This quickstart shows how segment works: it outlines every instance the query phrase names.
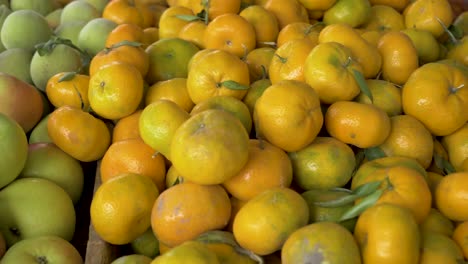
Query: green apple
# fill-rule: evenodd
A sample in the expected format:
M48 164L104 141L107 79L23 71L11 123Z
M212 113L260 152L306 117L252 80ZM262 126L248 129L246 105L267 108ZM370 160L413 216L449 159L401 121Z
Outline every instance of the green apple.
M3 28L3 24L7 16L12 12L7 5L1 4L0 7L0 33L1 31L2 26ZM0 36L0 52L5 50L6 49L4 46Z
M0 261L4 255L6 251L6 242L1 232L0 233Z
M78 1L83 1L87 2L92 5L92 6L96 8L97 11L101 14L106 6L109 2L109 0L80 0Z
M58 26L55 28L54 32L57 36L65 39L69 39L74 45L77 45L78 41L78 37L81 30L86 24L88 22L80 20L78 21L74 21L62 23Z
M24 131L18 123L13 119L0 112L0 134L2 138L0 142L0 172L1 170L0 179L0 189L14 181L19 175L25 164L27 159L28 149L27 137Z
M31 61L30 68L31 77L35 86L42 91L45 91L46 86L49 79L56 74L60 72L77 72L81 70L82 63L82 59L80 51L66 44L54 44L54 41L51 41L51 50L46 48L46 47L38 49L34 54Z
M35 45L47 41L52 35L52 31L47 22L44 16L32 10L24 9L26 10L20 10L14 11L9 15L6 18L3 24L0 35L2 41L6 49L17 48L23 48L33 50Z
M52 29L54 29L60 24L61 16L63 9L64 8L58 8L54 10L46 15L45 17L49 25Z
M47 115L43 117L37 125L32 129L28 139L29 143L29 144L40 143L53 143L48 134L47 123L50 116L50 114L47 114Z
M147 256L147 257L154 258L159 254L159 242L155 235L154 234L151 228L150 228L142 234L133 241L130 244L132 249L134 253Z
M0 53L0 72L6 73L11 75L27 83L32 84L32 81L30 73L30 65L32 57L34 52L28 49L20 48L11 48ZM16 62L13 65L12 61Z
M40 178L20 178L13 181L0 191L0 231L5 236L7 247L10 247L19 241L29 238L48 235L53 235L58 236L68 241L72 240L75 230L76 218L75 209L72 200L64 189L51 181Z
M0 72L0 112L15 120L23 128L26 133L30 131L41 119L43 111L43 102L39 91L35 87L8 74Z
M69 242L58 236L38 236L40 237L29 238L18 242L9 249L1 261L2 264L15 264L19 263L24 264L51 264L55 263L82 264L83 260L77 249Z
M108 35L117 25L116 23L110 20L103 18L96 18L89 21L82 29L79 34L78 39L78 47L83 50L94 56L100 51L104 49L106 40Z
M84 183L84 174L80 162L69 155L52 143L34 143L29 145L29 149L26 163L22 171L19 176L19 178L42 178L47 179L55 183L64 189L68 193L74 204L78 202L82 194Z
M52 0L10 0L10 7L12 11L23 10L31 10L35 11L44 16L54 10L55 6L54 1Z
M130 254L132 255L128 255L122 256L116 259L109 264L150 264L152 261L152 259L146 256L137 254Z
M72 1L64 7L61 16L60 23L64 23L74 21L85 21L87 22L93 19L100 17L100 14L96 8L90 4L84 1Z

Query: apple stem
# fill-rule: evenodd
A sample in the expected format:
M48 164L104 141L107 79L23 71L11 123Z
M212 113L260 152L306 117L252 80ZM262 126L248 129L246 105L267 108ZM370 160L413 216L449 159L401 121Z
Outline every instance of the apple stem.
M9 231L15 236L20 237L20 233L18 229L16 227L13 227L9 228Z
M49 263L46 257L44 256L40 256L36 257L36 262L39 264L47 264Z

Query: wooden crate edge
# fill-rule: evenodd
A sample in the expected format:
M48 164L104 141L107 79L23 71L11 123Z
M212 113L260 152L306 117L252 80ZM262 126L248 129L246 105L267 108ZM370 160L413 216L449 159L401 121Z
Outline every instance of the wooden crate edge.
M89 228L89 232L87 245L86 249L85 264L108 264L112 262L118 255L118 247L110 244L102 240L96 232L94 228L90 222ZM100 169L100 165L101 161L97 162L95 179L93 192L93 196L96 191L101 184Z

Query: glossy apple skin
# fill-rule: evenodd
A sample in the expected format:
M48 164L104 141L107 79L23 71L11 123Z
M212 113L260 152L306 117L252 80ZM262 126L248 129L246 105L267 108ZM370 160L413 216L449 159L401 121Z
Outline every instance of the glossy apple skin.
M27 134L42 118L43 108L43 101L39 90L35 87L11 75L0 72L0 112L17 121Z

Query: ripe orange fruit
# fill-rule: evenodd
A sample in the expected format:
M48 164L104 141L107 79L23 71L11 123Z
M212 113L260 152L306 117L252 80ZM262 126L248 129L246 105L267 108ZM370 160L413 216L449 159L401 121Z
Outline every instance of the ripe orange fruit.
M285 152L281 149L263 140L251 139L249 142L249 158L246 165L241 170L238 174L225 181L222 185L227 191L230 194L237 199L244 201L250 200L260 193L266 190L277 187L289 187L293 179L291 161Z
M189 7L181 5L177 5L175 6L171 6L163 11L159 20L158 26L159 30L159 39L170 38L178 37L180 30L186 25L191 23L178 17L180 15L195 15Z
M307 10L299 1L295 0L284 0L280 1L274 0L256 0L255 3L261 6L275 15L278 21L279 28L280 30L287 25L291 23L298 22L309 22Z
M468 221L465 221L460 223L456 226L452 236L453 239L458 245L462 250L464 255L465 259L468 258L468 245L466 242L468 238Z
M119 141L130 139L140 138L139 127L139 121L142 110L137 110L132 114L128 116L122 118L117 121L112 131L112 143Z
M111 0L105 7L102 13L102 18L110 20L118 24L130 23L138 26L142 28L150 27L153 23L153 16L151 12L146 5L140 4L139 2L131 0Z
M371 207L364 211L358 218L354 232L354 236L358 244L361 254L364 263L419 263L421 238L417 223L409 210L397 205L386 203L382 203Z
M148 72L149 66L149 59L148 55L138 42L128 42L124 40L123 42L119 42L111 46L107 47L96 54L92 59L89 66L89 75L92 76L100 69L105 66L117 62L126 63L131 65L135 67L141 74L141 76L145 76Z
M276 46L279 48L285 43L291 40L296 39L308 38L314 42L318 44L318 40L319 32L325 27L321 23L317 23L313 24L306 22L295 22L287 25L280 30L278 34L276 42Z
M170 148L170 159L173 165L182 176L189 181L201 184L221 184L238 173L246 165L248 158L248 147L249 137L241 122L233 115L223 110L215 109L208 109L192 116L188 119L175 131Z
M369 90L372 95L372 101L365 93L361 93L353 99L360 103L372 104L381 109L385 111L389 117L402 114L401 89L396 86L390 82L382 80L376 79L367 79L366 83Z
M200 102L194 106L190 113L192 115L196 114L209 109L220 109L232 114L240 120L246 131L249 135L253 126L252 117L248 108L246 104L242 101L234 97L228 96L214 96Z
M284 80L269 86L257 100L254 109L254 122L258 138L263 138L274 145L286 151L290 152L299 150L311 143L318 134L322 127L323 123L323 117L318 96L314 89L305 83L292 80Z
M111 144L102 158L100 166L100 176L103 183L104 183L124 173L132 173L142 175L150 178L161 193L165 188L165 177L166 171L164 159L161 155L156 155L154 150L149 146L140 138L134 138L115 142Z
M231 212L230 200L225 190L220 185L200 185L195 183L185 182L173 186L162 192L154 204L151 215L151 226L159 242L170 247L177 246L189 240L193 240L199 235L207 231L224 228L228 223Z
M195 44L198 48L203 49L205 48L204 35L207 25L205 22L199 20L195 20L187 24L181 28L178 34L178 37L185 40L189 41Z
M55 108L59 108L61 106L67 105L82 109L85 111L89 110L88 90L90 77L87 75L80 74L76 74L69 72L61 72L56 74L49 79L47 83L45 92L49 101Z
M371 5L374 6L379 5L384 6L388 6L393 8L397 11L401 13L407 6L410 2L409 0L370 0Z
M157 188L149 178L141 175L129 173L124 173L100 185L96 191L91 202L90 211L91 222L98 235L106 242L117 245L121 245L129 243L145 232L150 226L151 209L159 193Z
M444 136L452 133L464 125L468 120L468 90L468 79L467 75L457 68L446 64L438 63L427 63L415 70L403 87L402 92L402 99L403 111L421 121L432 134L438 136Z
M285 242L281 250L281 261L283 264L306 263L311 260L317 259L321 261L332 263L344 263L357 264L361 263L361 259L359 249L352 233L339 224L331 222L317 222L298 229L291 234Z
M454 231L455 226L453 222L446 217L438 210L434 208L431 208L431 210L428 216L423 222L420 227L421 232L434 232L451 237Z
M147 91L145 97L145 104L146 106L150 104L159 100L164 99L172 101L180 107L187 112L190 112L194 106L194 104L191 99L188 93L187 86L187 78L173 78L171 79L157 82L150 86Z
M402 32L396 31L389 31L380 38L377 47L382 57L382 75L383 79L399 85L403 85L414 71L419 67L419 61L417 51L413 43L409 37Z
M255 31L256 47L271 47L276 40L279 32L279 27L278 22L274 14L259 5L250 5L242 10L239 14L240 16L245 18L253 27Z
M406 157L398 156L394 156L390 157L384 157L373 159L363 163L359 166L354 174L351 184L351 188L355 189L357 183L362 181L370 175L379 170L382 169L386 170L393 167L398 166L402 166L413 170L420 174L425 180L429 183L427 172L415 159Z
M431 200L432 198L429 187L424 177L416 171L410 168L403 166L397 166L389 168L377 170L367 176L365 179L357 180L353 178L352 190L366 183L376 181L380 181L381 183L380 187L383 192L381 196L377 201L377 204L382 203L389 203L398 205L410 209L415 219L418 224L422 223L429 214L431 206Z
M356 60L352 59L352 55L351 50L339 43L335 42L320 43L313 48L307 56L304 67L305 82L311 86L317 93L322 103L331 104L337 101L346 100L351 100L360 93L360 89L355 77L355 71L362 73L362 66Z
M250 80L251 84L258 80L268 78L268 70L272 59L276 50L271 47L261 47L255 49L248 53L244 60L247 64L249 69L250 76Z
M141 74L135 66L125 63L120 63L116 62L103 67L98 70L91 76L89 84L88 95L91 108L100 116L104 118L116 120L129 115L136 111L139 106L143 96L143 79Z
M277 48L270 62L268 70L268 75L272 84L274 84L282 80L295 80L303 82L305 81L304 71L304 67L307 56L310 52L318 43L306 38L298 39L291 40L283 44L281 47Z
M466 199L464 199L468 194L468 172L459 172L451 173L445 176L439 183L436 188L435 199L436 197L436 205L440 212L444 215L451 220L456 221L468 221L468 203Z
M468 155L468 123L465 123L463 126L454 132L446 136L442 137L441 142L443 146L447 151L448 155L448 158L450 162L454 167L456 171L467 171L468 169L467 165Z
M85 162L95 161L102 158L111 141L111 135L109 129L103 121L84 111L79 108L68 106L61 106L53 111L49 116L47 124L48 133L53 143L65 152L77 160Z
M204 49L195 54L188 66L187 89L191 99L196 104L210 97L221 95L232 96L238 99L242 99L247 92L250 81L249 70L247 64L238 57L224 50L220 50Z
M404 19L403 15L399 12L393 7L387 4L375 4L371 6L371 13L368 21L361 27L367 30L375 30L381 32L394 31L398 31L403 30L406 28ZM371 2L385 1L383 0L372 0Z
M379 147L387 156L404 156L416 159L424 168L428 168L431 163L433 154L433 139L431 134L422 123L415 118L409 115L398 115L390 118L391 124L391 130L389 135Z
M391 121L387 114L382 110L373 105L360 103L351 101L338 101L329 106L325 114L325 128L330 135L345 143L353 145L362 148L368 148L377 146L383 143L389 135L391 130ZM368 124L374 124L369 127Z
M282 187L277 187L265 191L252 198L240 208L235 217L233 224L233 233L236 240L240 246L257 254L262 256L270 254L281 249L284 243L293 232L307 224L309 219L308 204L300 194L291 189Z
M346 144L332 137L316 137L309 145L297 151L288 153L293 166L294 180L299 187L303 190L319 189L320 190L328 190L333 188L342 187L351 179L352 173L356 165L356 162L353 150Z
M135 24L131 23L125 23L123 24L117 25L107 36L106 42L105 43L105 47L109 48L110 47L115 44L119 43L125 40L128 41L135 42L139 42L141 43L143 41L144 33L143 29L139 26Z
M239 57L244 57L252 50L256 47L256 34L253 25L249 23L249 21L240 15L232 13L228 13L219 16L209 22L204 32L204 36L203 40L205 48L212 49L217 49L227 51Z
M403 13L405 21L406 28L414 28L419 29L426 30L432 33L436 38L441 36L444 32L444 29L441 23L446 26L450 25L453 21L453 12L449 0L438 0L434 1L424 0L417 0L410 3L405 9ZM419 11L424 7L425 12Z
M420 259L420 263L458 263L464 260L463 253L461 249L455 241L451 238L445 235L435 232L428 231L424 231L421 235L422 241L422 247Z
M373 78L379 73L382 63L382 58L377 48L367 42L358 32L358 31L349 25L345 24L330 24L321 30L318 39L318 43L334 42L339 43L348 48L352 54L352 58L356 60L362 67L362 73L365 78Z
M139 129L142 140L149 146L163 155L167 159L171 160L171 151L170 149L175 132L190 116L189 114L175 103L171 101L163 99L160 99L146 106L143 110L139 120Z
M241 6L241 0L211 0L207 3L206 1L193 0L189 0L191 8L194 14L198 14L204 10L208 13L208 20L211 21L215 19L215 18L224 14L235 14L239 13Z

